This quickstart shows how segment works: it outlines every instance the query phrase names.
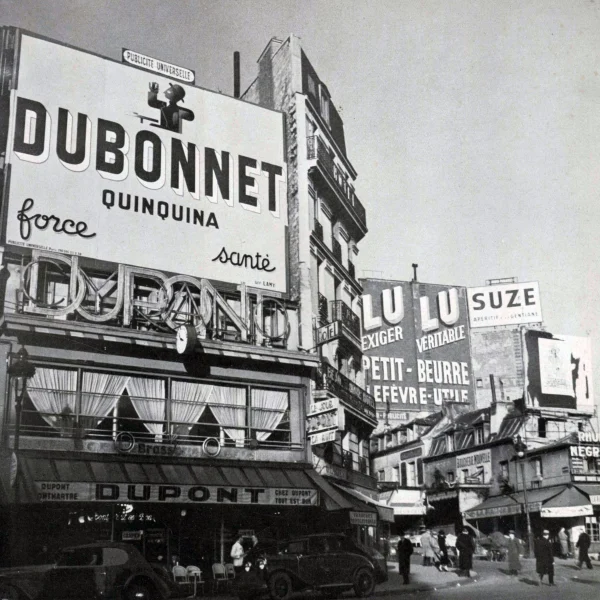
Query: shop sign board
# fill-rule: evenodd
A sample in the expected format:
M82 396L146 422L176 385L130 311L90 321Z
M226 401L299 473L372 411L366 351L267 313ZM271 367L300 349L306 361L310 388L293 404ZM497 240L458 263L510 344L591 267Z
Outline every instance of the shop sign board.
M377 527L377 514L373 512L350 511L350 523L353 525L357 525L370 526Z
M317 329L317 346L327 343L333 340L338 338L342 336L341 325L341 321L335 321L325 325Z
M464 483L473 484L485 484L490 482L492 477L492 473L491 450L487 449L482 451L474 452L458 456L456 456L456 473L462 475L464 479Z
M585 516L589 516L594 514L593 508L591 504L587 505L554 507L542 507L540 513L541 517L552 518L574 517Z
M377 414L385 413L387 421L393 426L391 415L398 416L397 424L403 421L406 414L418 412L436 412L447 402L474 405L474 384L471 357L470 332L467 308L467 289L463 287L374 279L363 279L362 309L363 313L361 342L367 391L375 398Z
M122 50L122 61L132 66L166 76L172 79L176 79L191 84L195 82L195 74L193 70L171 64L156 58L155 58L124 48Z
M36 500L43 503L50 502L141 502L256 505L313 506L318 504L318 490L307 488L270 488L191 485L160 484L73 482L35 481Z
M328 399L314 402L309 405L309 410L307 416L311 416L319 414L323 412L337 410L339 407L339 400L336 398L330 398Z
M337 433L337 428L331 430L318 432L310 436L311 446L319 445L331 442L335 442Z
M538 281L515 283L468 288L468 300L469 320L471 328L538 323L543 321Z
M530 406L547 408L570 409L593 412L595 408L591 341L589 337L565 336L537 330L527 330L524 335L526 378L527 401Z
M138 541L142 539L143 535L143 530L136 530L132 531L123 531L122 534L122 541L126 542L127 541Z
M10 178L5 179L3 245L43 250L265 289L280 293L287 293L286 207L287 171L282 113L184 83L173 83L172 74L153 73L25 33L18 44L16 84L10 95L6 163L10 165Z

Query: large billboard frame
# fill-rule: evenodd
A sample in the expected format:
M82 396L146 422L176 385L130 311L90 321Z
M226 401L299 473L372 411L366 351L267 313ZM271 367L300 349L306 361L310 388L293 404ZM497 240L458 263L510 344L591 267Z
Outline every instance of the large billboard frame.
M276 244L277 264L280 268L279 273L271 277L260 268L266 264L264 260L267 255L263 250L253 254L244 246L238 251L235 247L224 256L220 253L213 258L211 262L215 263L213 271L207 273L205 269L209 262L208 255L197 259L197 266L193 269L179 268L179 262L173 261L168 265L157 265L160 269L166 272L203 277L217 284L236 285L243 283L249 286L267 291L276 296L285 298L289 297L290 283L287 197L288 187L287 176L288 162L287 149L286 118L284 112L259 106L197 85L185 84L188 92L187 101L195 94L212 99L213 105L222 102L229 103L222 111L227 112L227 108L237 102L241 113L250 111L257 115L272 114L276 117L264 117L264 121L275 124L276 130L281 133L277 135L269 148L277 147L277 166L283 167L283 177L263 172L264 177L268 180L268 184L261 182L263 188L269 187L269 199L272 194L277 194L278 198L281 222L276 222L277 228L262 228L270 235L265 235L266 241L257 243L270 247ZM15 102L20 89L24 62L23 56L24 40L29 39L51 44L55 47L74 51L85 57L102 60L113 69L130 69L130 73L124 77L128 78L135 73L144 75L148 78L157 79L161 82L161 88L166 89L165 81L170 78L150 73L145 69L81 48L32 32L19 28L2 26L4 46L2 50L5 70L3 74L2 89L6 90L8 81L10 84L10 94L0 96L2 103L0 110L4 119L8 124L9 131L0 136L0 142L7 157L4 167L4 180L2 188L2 205L0 209L1 229L0 234L2 243L15 253L24 254L36 246L17 243L8 237L9 217L13 217L15 200L11 197L15 194L15 156L13 152L15 136L14 131L15 125L14 121L16 109ZM122 263L149 268L156 267L152 258L148 259L145 253L140 253L141 260L117 259L98 251L94 253L77 252L70 248L61 248L57 242L49 249L67 254L79 254L82 259L91 261L97 264L111 264ZM232 220L235 228L245 231L250 231L246 212L252 215L251 211L242 212L236 199L236 207L239 213ZM253 185L244 188L251 196L259 186L255 179ZM148 236L143 224L138 227L139 237ZM198 246L192 246L190 254L199 255ZM157 244L162 244L161 239L169 239L173 236L157 237ZM178 207L179 215L185 214L185 208ZM235 231L232 231L227 239L235 239ZM196 242L205 243L194 232ZM63 222L68 223L70 215L66 214ZM6 67L12 58L13 63L7 71ZM200 220L193 220L194 225L198 224L200 229ZM261 156L257 156L258 165L261 166ZM33 212L44 212L36 206ZM252 169L248 168L243 174L248 175ZM220 269L228 276L219 276ZM272 192L273 186L277 186L278 192ZM268 211L266 206L263 210L265 217ZM73 111L77 112L78 106L72 106ZM269 164L262 159L262 165ZM235 265L234 257L240 263ZM14 45L10 39L14 35ZM275 261L266 266L272 267ZM258 235L251 239L259 239ZM91 118L96 120L96 114ZM277 180L274 185L271 180ZM74 228L79 226L77 221ZM179 196L173 200L177 202ZM179 180L183 179L180 173ZM260 193L256 191L257 198ZM96 150L92 147L92 153ZM50 210L45 214L51 214ZM139 127L135 129L144 130ZM234 270L240 267L239 271Z

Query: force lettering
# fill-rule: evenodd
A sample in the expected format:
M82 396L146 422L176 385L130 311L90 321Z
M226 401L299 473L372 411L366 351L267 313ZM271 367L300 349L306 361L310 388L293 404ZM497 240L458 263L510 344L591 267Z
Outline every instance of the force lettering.
M280 218L280 185L284 180L284 167L241 154L236 157L229 152L208 147L201 148L175 137L165 141L155 131L141 129L131 136L121 123L98 118L94 124L83 112L74 114L67 108L58 108L58 114L51 117L43 104L33 99L18 97L16 104L16 117L12 152L22 161L39 164L47 161L52 147L62 167L74 172L82 172L93 167L102 179L121 181L134 178L147 189L158 190L168 186L173 194L183 197L185 191L196 200L201 200L201 192L207 201L214 203L223 202L229 206L239 205L246 210L258 213L268 210L274 218ZM71 141L71 130L76 132Z

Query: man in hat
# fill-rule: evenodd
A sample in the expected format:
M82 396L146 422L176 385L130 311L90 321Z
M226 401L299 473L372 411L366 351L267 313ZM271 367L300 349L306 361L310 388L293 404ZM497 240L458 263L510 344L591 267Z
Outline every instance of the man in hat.
M473 567L473 556L475 549L475 543L472 537L470 536L468 528L464 527L458 536L456 542L456 549L459 553L459 571L463 576L471 577L470 572Z
M150 84L150 90L148 94L148 106L160 109L161 116L159 125L154 125L177 133L181 133L181 124L182 120L194 120L194 114L191 110L178 106L178 102L184 102L185 90L181 85L170 83L164 94L168 101L168 103L158 100L159 84L154 82Z
M402 575L404 584L409 584L410 564L411 556L413 552L413 546L408 533L405 533L399 542L397 548L397 554L399 566L399 573Z
M520 561L520 557L523 550L523 546L521 540L515 537L515 533L514 530L510 530L506 544L508 556L508 569L510 575L518 575L518 574L522 567Z
M591 542L589 534L584 530L580 535L576 544L576 547L579 549L578 564L579 569L581 569L584 562L585 562L588 569L593 569L588 553Z
M535 544L536 570L539 576L541 586L544 575L548 575L549 585L554 586L554 560L552 548L552 545L549 539L549 530L543 530L542 537L537 540Z

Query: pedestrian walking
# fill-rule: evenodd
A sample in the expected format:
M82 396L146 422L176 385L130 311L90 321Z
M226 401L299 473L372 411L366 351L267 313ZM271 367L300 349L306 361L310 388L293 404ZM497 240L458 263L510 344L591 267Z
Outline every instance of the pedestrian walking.
M421 537L421 544L423 559L423 566L430 566L433 564L433 560L435 556L434 547L434 541L430 530L428 529Z
M554 586L554 558L552 550L552 545L549 539L549 530L543 530L543 536L536 541L535 545L536 571L539 576L540 585L542 584L544 575L548 575L549 585Z
M589 534L586 531L582 531L575 546L579 549L578 564L580 570L584 561L588 569L593 569L588 552L591 542Z
M568 536L566 531L564 527L561 527L557 535L560 546L560 556L565 559L568 558L569 553L568 540Z
M440 571L448 571L448 566L449 562L448 551L446 540L445 532L441 529L438 533L437 540L439 548L439 565L438 567Z
M413 546L408 533L404 533L403 536L399 542L397 548L397 554L399 566L399 572L403 579L403 584L409 584L411 554L413 554Z
M508 570L510 575L517 575L522 568L520 560L523 550L523 545L520 539L516 538L513 530L509 531L508 539L506 543L508 559Z
M475 549L475 544L473 539L469 534L468 528L467 530L466 526L458 536L456 542L456 548L459 553L459 573L470 577L470 572L473 566L473 556Z

